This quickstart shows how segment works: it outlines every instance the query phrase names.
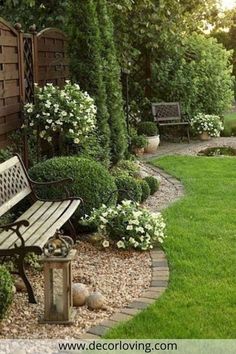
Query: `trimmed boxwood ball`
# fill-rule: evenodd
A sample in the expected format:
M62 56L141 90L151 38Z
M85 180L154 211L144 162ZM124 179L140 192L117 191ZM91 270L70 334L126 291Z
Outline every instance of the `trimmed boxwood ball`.
M139 135L152 136L156 136L158 134L158 130L157 125L156 123L149 121L145 121L147 122L140 122L138 126L138 130L137 130Z
M122 175L128 175L132 177L139 177L140 173L140 169L139 165L135 162L130 160L120 160L115 166L114 165L110 171L112 175L116 177Z
M144 179L139 179L141 180L138 180L142 190L142 193L141 202L143 202L150 196L150 192L151 194L150 188L148 184Z
M107 169L99 163L86 158L74 157L57 157L45 161L36 165L30 169L29 174L32 179L38 181L48 181L57 180L69 177L73 178L73 183L68 183L66 184L71 196L80 197L84 200L84 208L77 208L76 216L82 217L85 213L89 215L93 208L99 208L104 203L106 203L111 193L116 190L116 185L113 178L109 173ZM39 196L46 199L57 198L61 198L64 196L62 187L50 187L50 188L42 187L39 191ZM111 205L116 203L117 194L113 193L109 203Z
M152 176L148 176L143 179L148 183L148 184L150 188L150 194L153 195L159 188L160 183L159 182L155 177Z
M115 182L118 190L118 202L119 204L122 200L129 199L133 200L137 202L140 202L142 197L142 189L140 184L138 180L130 176L124 175L123 176L119 176L115 178Z
M13 297L13 282L12 278L10 274L6 268L2 266L0 266L0 319L4 319L3 318L7 311L12 301Z

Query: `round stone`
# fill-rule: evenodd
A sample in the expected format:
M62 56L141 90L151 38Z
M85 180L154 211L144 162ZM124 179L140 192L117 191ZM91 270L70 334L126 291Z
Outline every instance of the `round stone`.
M79 306L83 306L86 302L87 297L89 296L89 292L86 286L87 285L85 285L81 283L75 283L72 288L73 294L73 304L75 307Z
M15 282L14 286L15 286L17 292L24 292L26 291L26 287L25 284L21 278L18 278Z
M88 296L87 301L87 305L89 309L101 309L103 308L105 303L105 299L103 295L102 294L98 292L95 292Z

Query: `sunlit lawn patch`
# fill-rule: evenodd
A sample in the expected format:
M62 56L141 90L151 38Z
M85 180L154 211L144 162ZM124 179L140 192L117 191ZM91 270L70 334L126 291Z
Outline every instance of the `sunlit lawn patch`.
M165 294L153 305L128 322L123 324L109 332L109 338L235 338L236 328L236 228L236 159L228 158L187 157L171 156L152 161L152 163L161 167L173 175L181 179L185 187L186 196L165 211L164 215L167 221L168 229L168 236L165 243L165 248L169 263L171 273L169 287Z

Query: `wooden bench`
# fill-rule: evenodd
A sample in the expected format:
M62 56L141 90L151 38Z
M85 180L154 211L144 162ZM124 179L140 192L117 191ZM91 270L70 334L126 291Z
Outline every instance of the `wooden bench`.
M67 198L49 201L38 198L35 189L38 186L52 186L57 185L65 186L65 183L72 182L72 178L49 182L36 182L31 180L20 157L17 155L0 165L0 216L2 216L23 199L29 196L32 202L31 207L25 212L14 222L10 224L0 226L0 256L5 261L6 257L14 257L18 268L17 274L19 274L24 282L27 290L30 303L36 303L34 292L25 272L24 261L26 255L32 252L39 255L42 253L42 249L50 237L54 236L55 232L61 228L67 222L74 240L76 240L76 232L70 219L73 214L82 201L80 198L69 197L66 189Z
M186 128L187 137L189 144L190 142L190 138L189 129L190 125L189 122L185 121L182 120L180 109L180 106L178 102L164 102L160 103L153 103L152 106L152 113L154 117L154 119L157 123L160 129L162 127L178 126L182 126Z

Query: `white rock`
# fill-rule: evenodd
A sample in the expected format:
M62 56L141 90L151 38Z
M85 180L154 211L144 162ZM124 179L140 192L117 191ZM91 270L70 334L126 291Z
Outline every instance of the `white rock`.
M104 307L105 302L105 298L102 294L98 292L95 292L88 296L87 301L87 305L89 309L100 309Z
M20 292L24 292L26 291L26 287L25 284L21 278L18 278L15 282L14 287L15 285L16 291Z
M86 302L87 297L89 296L89 292L86 286L87 285L85 285L81 283L76 283L72 285L73 297L73 305L77 307L78 306L83 306Z

